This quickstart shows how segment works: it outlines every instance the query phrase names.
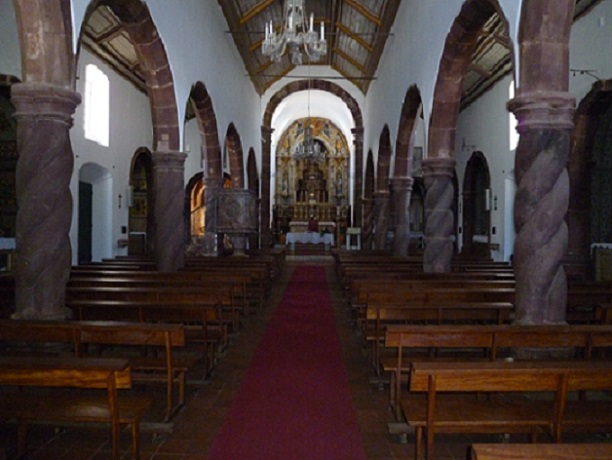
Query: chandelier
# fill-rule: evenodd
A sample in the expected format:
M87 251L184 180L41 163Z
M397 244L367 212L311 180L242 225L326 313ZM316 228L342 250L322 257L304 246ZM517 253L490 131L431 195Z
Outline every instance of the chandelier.
M317 62L327 51L327 44L325 38L324 22L321 22L320 31L320 37L314 30L314 15L312 12L307 26L304 10L304 0L285 0L284 9L284 23L281 31L278 35L271 20L265 27L265 36L262 46L262 53L276 61L280 60L286 49L289 48L291 63L296 66L302 64L302 58L301 45L309 58L310 62Z
M312 136L312 128L310 125L310 118L308 118L307 126L305 128L303 142L297 145L293 154L293 158L297 160L310 161L321 163L325 161L325 152L322 151L320 145L316 142L314 140Z

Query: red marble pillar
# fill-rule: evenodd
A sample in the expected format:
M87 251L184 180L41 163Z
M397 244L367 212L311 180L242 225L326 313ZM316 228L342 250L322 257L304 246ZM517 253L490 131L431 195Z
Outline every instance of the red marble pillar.
M184 223L183 212L184 188L184 165L186 154L174 151L157 151L152 154L153 159L154 187L154 213L156 233L155 253L157 269L164 272L175 272L184 266L184 244L183 233Z
M270 191L271 177L271 140L274 129L263 125L261 129L262 154L261 179L260 223L260 233L261 237L260 244L262 248L268 248L272 242L270 213L271 203Z
M374 211L373 215L374 223L374 248L378 250L382 250L386 248L387 233L389 225L390 191L378 191L374 193Z
M452 210L452 202L454 198L454 192L452 180L455 166L455 160L451 158L438 158L434 157L423 160L423 173L426 190L425 203L425 222L424 235L425 245L423 266L426 273L445 273L451 271L451 263L454 247L452 235L453 234L454 218Z
M516 237L513 261L516 281L516 324L543 324L564 322L566 317L567 281L562 262L567 253L568 243L568 230L565 220L569 199L569 180L567 166L573 122L574 100L567 92L538 92L522 95L510 101L507 107L517 116L520 139L516 152L515 167L517 190L514 208L514 218L516 230Z
M362 241L362 249L372 249L373 245L374 209L374 198L363 198L363 218Z
M79 93L57 86L31 83L22 83L11 86L11 99L16 109L14 116L17 121L17 147L19 156L16 174L16 186L17 200L15 281L16 285L16 318L53 319L66 319L70 314L65 307L65 289L70 274L72 255L69 234L72 217L73 201L69 186L73 170L73 154L69 136L74 110L81 100Z
M361 227L363 224L363 148L363 128L353 128L352 131L354 138L353 142L354 146L355 165L354 182L354 189L353 214L352 227Z
M392 252L394 256L399 257L408 255L408 250L410 239L410 215L409 211L413 181L413 177L395 177L391 179L391 185L393 192L393 206L395 217L395 231Z

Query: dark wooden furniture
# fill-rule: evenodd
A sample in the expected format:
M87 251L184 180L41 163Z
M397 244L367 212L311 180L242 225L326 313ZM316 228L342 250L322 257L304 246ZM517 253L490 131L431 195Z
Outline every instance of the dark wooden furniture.
M572 444L563 443L553 444L543 444L539 443L525 444L514 444L474 444L471 448L471 460L585 460L608 460L612 458L612 444L608 443L594 443Z
M150 404L150 400L141 396L119 394L121 390L131 389L131 377L128 361L121 359L92 359L40 357L27 358L23 357L0 357L0 384L3 388L0 392L0 418L6 420L15 419L18 424L18 456L25 456L27 422L40 421L59 423L109 423L111 428L112 460L120 460L120 425L131 425L132 453L134 458L139 459L139 431L140 421ZM55 388L54 392L22 391L10 391L10 387L42 387ZM101 390L84 393L73 389Z

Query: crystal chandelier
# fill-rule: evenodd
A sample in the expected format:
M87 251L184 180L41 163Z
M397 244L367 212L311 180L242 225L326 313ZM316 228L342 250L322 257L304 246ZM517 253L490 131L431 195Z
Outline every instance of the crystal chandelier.
M265 36L262 46L262 53L276 61L280 60L286 49L289 48L291 63L296 66L302 64L302 58L301 45L309 58L310 62L317 62L327 51L327 44L325 38L324 22L321 22L320 31L320 37L314 30L314 15L312 12L307 26L304 10L304 0L285 0L284 9L284 22L281 33L277 34L272 21L265 26Z
M325 152L322 151L320 145L313 140L312 133L312 128L310 125L310 118L308 118L307 126L305 128L303 142L297 145L293 154L293 158L297 160L310 161L314 161L320 163L325 161Z

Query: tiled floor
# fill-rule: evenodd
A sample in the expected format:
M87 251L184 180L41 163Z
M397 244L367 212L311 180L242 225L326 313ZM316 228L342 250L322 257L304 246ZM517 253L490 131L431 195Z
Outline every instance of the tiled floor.
M355 328L350 323L331 263L331 258L319 257L288 258L284 273L274 288L267 308L248 318L239 334L232 339L232 344L222 357L211 379L205 383L200 382L196 373L191 376L187 404L174 418L172 433L166 432L170 426L154 422L158 419L157 411L142 428L141 458L145 460L202 460L207 458L207 452L227 410L230 406L269 318L279 301L296 263L325 264L328 268L328 279L332 288L332 297L347 370L367 458L373 460L414 459L412 437L408 435L406 443L402 443L399 436L389 434L388 423L393 421L393 417L387 408L386 391L371 383L372 374L367 357ZM57 459L76 460L85 459L100 460L109 458L108 431L105 427L94 428L69 427L56 430L48 427L35 426L30 429L28 441L30 459L51 460ZM436 445L436 459L443 460L465 459L468 440L462 436L450 437L440 437ZM0 460L5 451L7 460L13 458L15 434L14 427L7 426L0 435ZM121 443L126 452L123 458L129 459L130 434L125 433ZM163 402L163 392L158 389L147 388L147 392L156 391L159 396L158 401Z

